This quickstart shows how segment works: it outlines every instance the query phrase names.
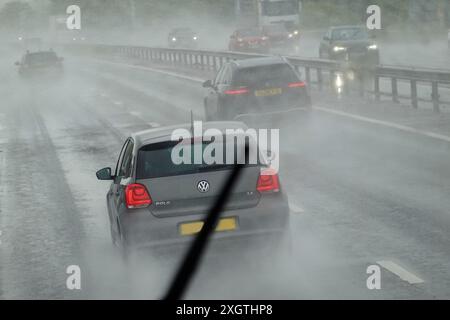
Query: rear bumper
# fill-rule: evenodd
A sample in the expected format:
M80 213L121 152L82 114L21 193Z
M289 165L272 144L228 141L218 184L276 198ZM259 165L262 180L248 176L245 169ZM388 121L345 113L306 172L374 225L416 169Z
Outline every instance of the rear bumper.
M236 99L231 99L224 102L223 106L224 110L222 115L228 120L236 119L244 115L278 115L288 114L293 111L305 110L310 109L312 105L310 96L308 91L306 90L295 99L288 99L269 105L263 104L265 105L258 104L255 100L251 99L246 100L246 99L240 101Z
M212 237L212 241L217 245L233 242L238 242L242 244L246 244L254 242L258 243L274 237L278 238L284 235L289 225L289 208L287 198L282 194L274 194L262 198L256 207L236 210L230 210L223 213L220 218L233 217L237 219L237 229L232 231L215 232ZM193 240L194 236L183 236L179 234L179 224L187 222L204 221L205 215L193 215L158 218L154 216L146 209L139 209L139 210L124 214L121 220L124 235L127 247L139 249L148 248L178 246L185 246Z

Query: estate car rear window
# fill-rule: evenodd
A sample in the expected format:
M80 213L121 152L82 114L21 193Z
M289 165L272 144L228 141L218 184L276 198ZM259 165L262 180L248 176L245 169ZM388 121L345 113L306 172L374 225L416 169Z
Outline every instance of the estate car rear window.
M41 53L36 53L28 54L26 57L26 62L30 64L50 63L55 63L58 59L55 53L51 52L39 52Z
M238 70L235 74L233 80L233 84L237 86L251 86L253 85L260 86L283 85L287 83L299 81L299 79L297 75L291 67L287 64L275 64L265 66L251 67Z
M208 164L204 162L196 164L194 162L194 153L191 152L191 164L181 163L183 164L175 164L172 160L172 151L178 143L177 141L169 141L143 146L138 152L136 174L136 179L147 179L161 177L190 174L222 170L231 170L234 164L223 164L219 163L215 164ZM250 162L247 153L245 166L257 166L257 163ZM234 152L234 163L237 163L237 157L238 153L235 145ZM202 142L202 151L204 151L207 146L210 142ZM223 154L226 158L226 144L221 144L224 148ZM192 147L191 151L195 150ZM200 142L195 142L199 144Z

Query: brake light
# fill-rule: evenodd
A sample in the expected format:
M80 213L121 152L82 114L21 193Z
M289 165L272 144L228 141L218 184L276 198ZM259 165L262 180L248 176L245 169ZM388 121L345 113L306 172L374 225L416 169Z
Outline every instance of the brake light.
M125 194L126 206L130 209L137 208L141 208L149 206L152 202L152 200L145 186L141 184L131 184L126 187Z
M239 89L234 89L226 90L225 89L224 94L229 95L238 95L245 94L249 93L249 90L246 88L237 88Z
M258 191L262 193L269 192L279 192L280 188L279 179L277 172L274 169L270 168L268 169L264 169L262 170L258 179L257 186L257 191Z
M288 85L288 87L293 88L301 87L305 87L306 85L306 83L302 81L298 82L296 82L290 83Z

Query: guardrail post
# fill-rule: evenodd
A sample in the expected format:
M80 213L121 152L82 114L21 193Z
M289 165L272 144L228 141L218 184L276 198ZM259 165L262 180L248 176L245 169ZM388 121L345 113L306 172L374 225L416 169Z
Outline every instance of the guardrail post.
M392 77L391 79L392 97L393 102L398 103L399 101L398 97L398 93L397 78Z
M411 99L413 108L417 109L418 107L417 87L417 81L415 80L411 80L411 84L410 82L411 88Z
M322 69L318 68L317 69L317 80L319 91L322 91L323 85L323 78Z
M375 75L374 82L374 87L375 97L376 101L380 101L380 77L377 75Z
M309 67L305 67L305 79L308 85L310 85L311 79L311 74L310 69Z
M212 56L213 62L213 71L216 72L217 70L217 65L216 56Z
M356 73L356 77L359 81L358 82L358 92L360 97L364 97L365 92L366 80L366 75L364 71L360 69L355 72Z
M334 84L336 73L335 75L335 70L330 70L329 73L329 85L331 90L333 90L334 86Z
M437 81L433 81L432 84L432 92L431 96L433 104L433 111L436 112L440 112L439 100L438 83Z

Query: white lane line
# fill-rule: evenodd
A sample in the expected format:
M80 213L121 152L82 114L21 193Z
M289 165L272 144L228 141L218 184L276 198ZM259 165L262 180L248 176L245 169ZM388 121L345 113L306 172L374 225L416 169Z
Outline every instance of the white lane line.
M388 261L384 260L375 262L387 270L393 273L399 277L403 280L411 284L417 284L424 283L424 280L413 274L397 264L391 261Z
M136 111L130 111L130 114L137 117L141 117L142 114L140 112Z
M314 106L313 108L321 111L342 116L369 123L375 124L383 126L392 128L403 131L417 134L436 139L448 142L450 142L450 137L448 136L431 132L417 129L411 127L390 122L366 117L353 114L342 111L327 108Z
M295 204L291 202L289 202L289 207L291 212L296 214L300 214L305 212L305 211L302 207Z
M147 124L151 125L149 126L156 128L156 127L160 127L161 125L159 123L153 122L151 122Z
M392 128L403 131L417 134L436 139L443 141L450 142L450 137L448 136L432 132L420 130L407 126L402 125L395 123L384 121L362 116L350 113L337 110L330 109L325 107L314 106L313 109L346 117L365 122L383 126ZM93 59L93 60L104 63L109 64L121 66L126 66L131 68L153 72L167 75L191 81L202 83L205 79L178 74L174 72L164 71L162 70L144 66L133 65L125 63L112 62L99 59Z
M123 102L119 101L113 101L114 104L119 106L123 105Z

